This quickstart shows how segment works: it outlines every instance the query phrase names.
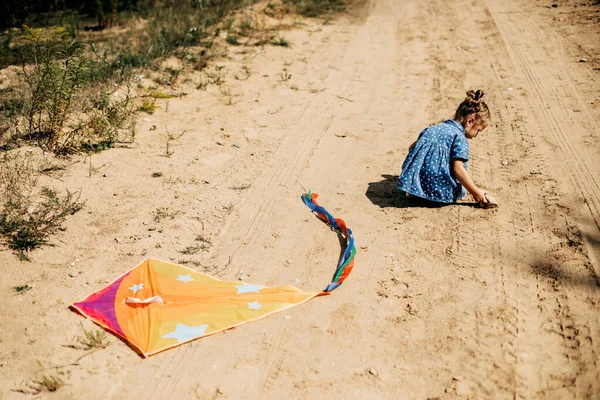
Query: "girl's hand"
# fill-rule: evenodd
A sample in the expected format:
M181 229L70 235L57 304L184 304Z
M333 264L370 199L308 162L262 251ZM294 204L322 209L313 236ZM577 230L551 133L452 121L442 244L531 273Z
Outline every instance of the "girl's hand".
M486 192L482 190L478 189L474 191L473 191L472 195L475 201L481 205L482 206L486 204L488 202L485 196Z
M464 161L460 160L454 160L452 166L454 174L457 177L459 181L472 196L479 205L484 208L497 207L497 204L494 200L490 203L486 197L487 192L478 188L472 181L467 171L464 166Z

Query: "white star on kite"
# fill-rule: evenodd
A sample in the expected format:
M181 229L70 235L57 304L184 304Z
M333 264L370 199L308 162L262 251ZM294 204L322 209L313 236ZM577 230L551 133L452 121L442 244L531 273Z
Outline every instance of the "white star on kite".
M183 324L177 323L176 327L174 331L166 335L162 336L162 338L171 338L176 339L180 343L198 337L203 336L205 332L209 325L207 324L196 326L187 326Z
M244 284L246 285L242 285L236 286L237 290L237 294L254 293L259 293L262 288L264 288L263 286L251 284Z
M132 290L135 295L136 293L136 292L142 289L144 289L144 284L142 283L138 284L135 284L132 286L128 288L128 289Z
M258 310L263 306L259 304L258 301L253 301L255 302L248 303L248 308L254 310Z
M188 274L186 275L178 275L178 276L177 280L186 283L195 280Z

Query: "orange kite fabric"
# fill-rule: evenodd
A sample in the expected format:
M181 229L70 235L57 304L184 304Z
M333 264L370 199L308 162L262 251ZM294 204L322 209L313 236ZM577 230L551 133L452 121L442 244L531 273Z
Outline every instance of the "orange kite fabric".
M259 319L302 303L318 295L324 295L339 287L352 270L356 251L352 232L341 219L335 218L316 201L318 195L309 191L301 199L317 217L327 224L345 241L344 250L330 284L321 292L303 292L293 286L268 287L240 282L223 281L182 266L154 259L148 259L120 277L103 289L72 305L75 310L122 338L145 357L201 337Z
M103 289L72 305L81 314L123 338L145 357L179 345L197 338L213 334L235 326L259 319L306 301L324 292L303 292L293 286L268 287L240 282L223 281L185 267L154 259L147 259Z

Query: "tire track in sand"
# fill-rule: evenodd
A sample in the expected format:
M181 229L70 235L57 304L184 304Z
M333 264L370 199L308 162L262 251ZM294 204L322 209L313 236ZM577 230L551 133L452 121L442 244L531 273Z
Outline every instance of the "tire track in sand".
M308 156L327 131L332 119L331 104L333 98L345 80L340 78L340 83L309 104L300 118L296 127L283 141L277 150L269 167L256 181L241 202L249 208L251 213L250 222L241 239L231 253L230 260L243 257L245 250L250 248L262 231L269 223L267 219L276 204L277 194L283 184L288 181L295 171L304 167ZM165 354L160 366L155 370L150 381L157 384L144 386L145 398L154 399L167 398L183 379L188 364L186 360L193 359L197 350L196 344L191 343ZM340 69L336 66L344 65L345 57L343 55L337 59L337 63L327 80L335 80ZM234 221L231 218L221 231L220 236L227 236ZM170 379L159 379L166 375L170 375ZM280 331L284 328L282 319ZM301 128L307 126L306 130ZM295 154L294 158L289 156Z
M597 155L591 155L582 138L589 134L588 130L596 125L586 105L581 99L569 74L569 67L566 62L561 40L549 32L542 29L530 16L531 11L526 10L514 1L506 2L488 2L492 17L498 26L511 55L524 75L539 111L537 114L543 116L546 128L551 132L563 155L563 159L570 172L570 176L575 190L582 200L594 224L594 236L600 235L600 165L597 161ZM595 274L600 277L600 248L586 240L587 247L592 251L591 256L595 258ZM576 103L578 109L574 109L570 103Z
M354 74L361 76L370 64L364 63L362 69L356 70L355 65L362 59L362 55L354 53L351 49L367 39L368 28L363 27L360 31L355 33L347 48L348 50L338 58L325 84L330 83L325 94L316 98L310 103L293 130L284 140L277 150L269 167L256 181L241 202L247 209L241 212L247 214L250 208L250 223L231 253L230 260L241 258L260 240L262 232L270 225L269 218L278 201L279 193L286 189L296 185L294 178L305 168L334 119L335 96L341 94ZM192 345L180 348L177 355L165 355L165 359L154 373L153 381L168 371L170 378L157 387L151 386L146 388L152 399L161 399L179 385L186 368L186 360L194 356L196 346ZM278 333L275 339L277 344L264 352L269 355L260 365L268 365L262 385L262 389L268 389L277 376L287 353L281 348L285 340L284 333L301 323L311 308L310 303L301 307L303 317L295 318L291 322L281 319L274 331ZM230 219L220 233L221 237L227 236L234 222ZM378 60L370 60L372 64ZM237 269L236 276L241 271Z

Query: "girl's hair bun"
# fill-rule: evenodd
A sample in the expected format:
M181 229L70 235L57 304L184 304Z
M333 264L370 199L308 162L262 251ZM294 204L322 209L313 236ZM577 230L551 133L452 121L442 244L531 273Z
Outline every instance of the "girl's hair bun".
M474 90L470 90L466 92L467 98L467 99L471 99L475 101L479 101L484 95L484 93L482 90L472 91Z
M490 113L487 105L482 99L485 93L481 90L470 90L466 92L467 98L460 104L455 113L454 119L464 125L468 116L474 114L477 120L490 121Z

